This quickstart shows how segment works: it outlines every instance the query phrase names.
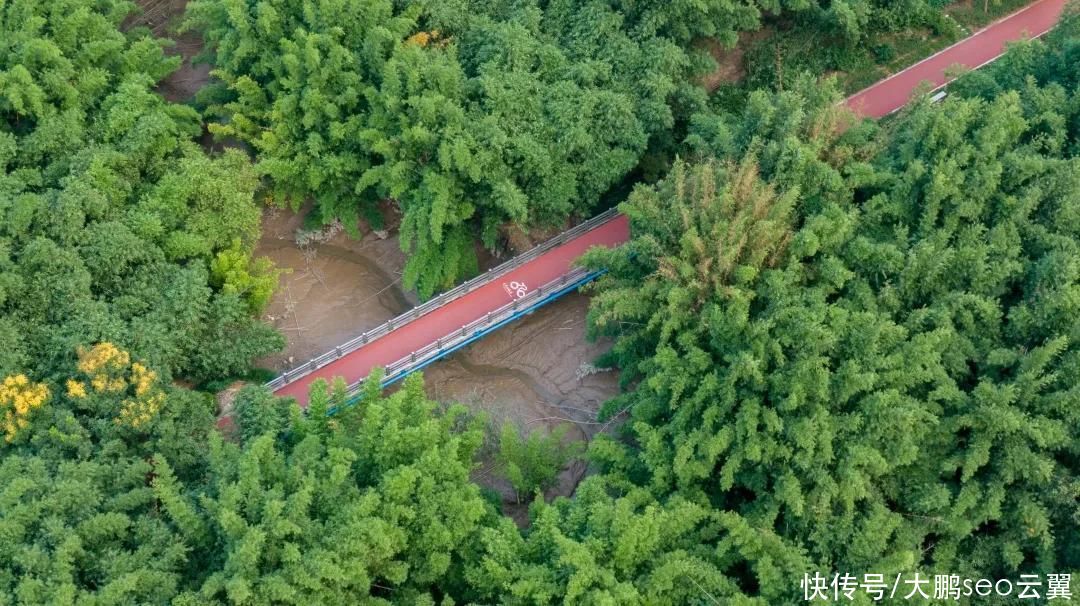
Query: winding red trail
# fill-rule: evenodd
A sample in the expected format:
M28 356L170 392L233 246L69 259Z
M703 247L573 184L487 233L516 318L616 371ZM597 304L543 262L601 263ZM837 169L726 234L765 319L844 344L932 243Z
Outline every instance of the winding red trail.
M278 389L276 395L294 397L306 407L308 387L317 378L344 377L350 384L368 375L373 368L390 364L511 302L511 294L502 286L512 281L523 282L530 288L558 279L570 270L575 259L592 246L616 246L630 239L628 219L620 215L514 269L503 276L408 323L331 363ZM1003 54L1005 42L1041 35L1052 28L1067 0L1039 0L962 41L848 98L847 105L865 116L881 117L904 105L921 82L929 81L938 87L946 82L944 71L957 63L976 68Z
M1060 16L1067 0L1039 0L1016 12L999 20L959 42L849 97L845 102L849 107L864 116L879 118L897 110L909 101L913 93L923 81L930 82L935 89L949 82L944 72L952 66L959 65L972 69L980 67L994 60L1003 53L1006 43L1026 38L1039 37L1054 27Z

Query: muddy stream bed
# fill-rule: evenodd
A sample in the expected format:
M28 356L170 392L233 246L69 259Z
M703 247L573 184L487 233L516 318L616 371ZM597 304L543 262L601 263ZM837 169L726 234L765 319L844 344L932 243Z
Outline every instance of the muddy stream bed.
M425 384L430 397L444 403L459 402L485 414L494 432L506 421L528 430L548 431L561 424L569 424L568 439L588 440L605 426L596 423L596 414L603 402L618 392L616 372L596 369L590 363L611 344L603 340L591 343L585 339L586 296L574 293L548 305L425 369ZM285 274L263 318L286 335L288 344L282 352L259 361L260 365L279 372L320 354L376 326L414 306L419 301L401 288L400 277L405 258L393 236L381 238L368 230L359 241L331 230L322 241L301 246L296 243L303 217L286 211L269 209L264 212L262 236L255 255L269 257ZM484 461L473 477L481 484L497 490L509 502L513 489L497 476L490 461ZM583 476L586 468L578 463L565 470L548 496L569 495Z

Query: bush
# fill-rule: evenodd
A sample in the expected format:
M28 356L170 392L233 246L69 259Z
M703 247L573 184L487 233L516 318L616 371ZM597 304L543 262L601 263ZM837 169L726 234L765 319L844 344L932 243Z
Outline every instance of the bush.
M537 431L532 431L526 436L522 436L521 431L512 424L503 424L497 458L500 471L514 488L519 503L524 497L537 491L542 491L554 486L559 472L571 461L580 456L582 449L580 442L574 441L567 443L565 438L570 426L564 424L557 427L547 434Z

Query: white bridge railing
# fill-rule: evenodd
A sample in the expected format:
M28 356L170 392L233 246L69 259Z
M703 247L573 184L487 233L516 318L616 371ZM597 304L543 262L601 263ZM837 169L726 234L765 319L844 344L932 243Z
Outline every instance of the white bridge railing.
M553 249L607 222L617 215L617 210L613 208L567 230L537 246L378 326L301 365L288 370L264 385L274 391L327 365L464 295L485 285ZM471 330L485 332L485 326L503 321L521 311L549 299L543 295L561 287L576 286L595 277L595 273L575 268L560 278L531 291L498 309L491 312L443 338L437 340L408 357L386 366L386 380L391 380L395 372L400 373L407 366L418 363L411 361L441 349L460 347L460 343L451 347L453 335ZM359 382L349 387L358 386Z

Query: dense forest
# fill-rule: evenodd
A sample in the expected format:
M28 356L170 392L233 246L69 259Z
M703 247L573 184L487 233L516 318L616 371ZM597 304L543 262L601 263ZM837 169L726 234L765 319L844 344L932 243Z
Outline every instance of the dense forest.
M1069 16L1045 39L1017 44L999 61L952 84L944 103L921 99L883 122L862 121L842 107L837 81L809 72L715 103L696 82L711 61L694 43L706 37L733 45L741 33L781 20L857 46L878 32L925 26L940 19L940 1L907 1L339 0L191 0L183 26L203 33L217 81L189 105L166 103L154 89L179 63L147 29L121 27L134 5L118 0L10 0L0 3L0 476L0 604L785 604L803 601L799 580L812 571L947 574L989 579L1080 570L1080 178L1080 18ZM526 229L560 226L616 202L632 223L630 243L588 253L581 263L607 272L590 288L589 330L615 343L601 364L620 368L623 393L605 405L601 418L629 417L588 446L590 473L571 498L534 499L523 529L471 478L481 450L498 440L500 468L527 502L569 457L556 439L491 434L482 414L429 399L419 373L390 395L369 380L357 405L347 407L344 381L315 383L307 412L253 384L238 393L231 435L217 431L213 396L197 388L250 373L253 360L281 347L284 338L258 319L276 283L276 271L253 255L263 198L296 208L313 198L315 221L380 222L385 202L398 209L408 284L425 297L476 271L476 246L496 247L509 224ZM200 144L204 129L248 147L213 153Z
M738 32L758 28L765 11L777 11L833 38L855 45L875 29L908 27L936 13L926 0L832 2L723 0L663 2L613 2L561 0L555 2L338 0L319 2L245 2L225 0L193 0L187 25L204 32L220 84L201 95L215 133L241 138L258 150L260 172L272 178L275 200L296 205L311 196L323 221L345 218L345 227L354 229L357 212L378 221L377 203L391 199L402 213L400 239L410 258L404 281L426 297L476 270L474 240L493 247L501 226L549 227L592 212L648 154L671 153L691 115L708 104L703 92L691 79L712 60L687 45L703 35L733 43Z

